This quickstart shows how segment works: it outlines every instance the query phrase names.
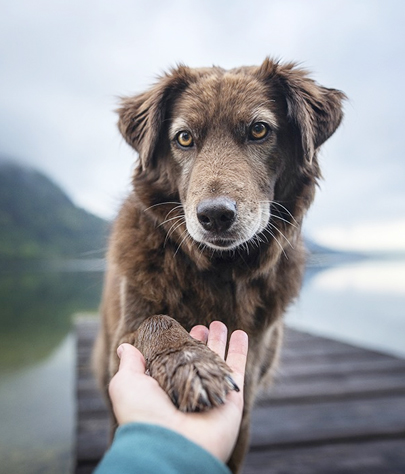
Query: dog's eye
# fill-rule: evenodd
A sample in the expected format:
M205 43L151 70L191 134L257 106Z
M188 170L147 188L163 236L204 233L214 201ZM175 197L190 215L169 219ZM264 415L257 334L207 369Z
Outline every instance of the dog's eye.
M194 143L192 134L190 132L186 131L180 131L176 136L176 140L178 144L182 147L192 147Z
M249 139L254 140L261 140L265 138L268 134L270 129L268 125L262 122L257 122L253 124L252 125L249 130Z

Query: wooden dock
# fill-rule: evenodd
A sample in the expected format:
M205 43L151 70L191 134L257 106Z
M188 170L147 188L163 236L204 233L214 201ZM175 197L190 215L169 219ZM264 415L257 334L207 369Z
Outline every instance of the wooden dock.
M245 463L244 474L327 474L347 473L360 474L405 474L405 360L289 329L287 329L280 371L274 386L257 404L253 416L251 446ZM90 353L98 322L92 320L81 320L76 323L77 345L77 405L76 474L91 473L106 449L108 436L108 421L104 403L97 390L89 366Z

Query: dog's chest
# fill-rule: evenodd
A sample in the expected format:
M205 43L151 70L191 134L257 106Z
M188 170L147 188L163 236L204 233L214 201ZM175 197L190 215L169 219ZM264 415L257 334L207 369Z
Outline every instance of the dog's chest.
M165 300L161 302L167 308L167 313L178 320L187 330L196 324L208 324L215 320L220 320L227 324L229 329L238 327L243 328L251 323L255 319L257 308L263 307L264 294L266 293L264 284L250 283L246 280L235 277L233 268L230 264L222 267L216 267L209 271L201 272L188 270L185 274L187 278L177 281L177 288L173 291L173 285L168 284Z

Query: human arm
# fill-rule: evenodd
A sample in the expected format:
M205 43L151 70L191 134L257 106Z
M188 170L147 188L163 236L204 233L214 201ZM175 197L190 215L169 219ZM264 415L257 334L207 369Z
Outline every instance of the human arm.
M159 386L156 381L145 373L145 362L141 353L131 345L125 343L119 347L120 367L110 384L110 394L116 418L121 426L118 430L117 435L130 431L134 432L147 424L153 426L152 430L163 432L169 430L166 434L174 433L178 443L181 438L185 438L186 444L192 442L195 456L197 452L206 456L206 452L223 462L227 461L233 449L237 436L242 415L243 405L243 385L247 351L247 335L242 331L235 331L231 337L226 362L230 366L234 380L240 388L239 392L232 391L228 394L226 403L217 408L201 413L184 413L177 410L167 395ZM219 322L213 322L209 330L199 325L192 330L192 335L205 343L223 358L226 350L227 331L225 326ZM221 469L226 469L223 464L218 463ZM159 450L156 448L156 456L159 457ZM140 446L137 453L142 454ZM197 451L202 447L204 451Z

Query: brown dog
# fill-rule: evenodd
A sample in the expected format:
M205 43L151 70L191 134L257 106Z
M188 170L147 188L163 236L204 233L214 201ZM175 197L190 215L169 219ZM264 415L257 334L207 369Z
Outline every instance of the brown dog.
M245 415L237 444L229 464L234 473L239 470L248 444L249 416L259 383L268 375L277 358L282 334L282 314L299 291L304 265L304 251L300 237L302 220L313 199L320 172L317 159L318 149L334 132L342 120L343 92L319 86L293 64L282 65L267 58L260 67L243 67L227 71L217 67L196 69L181 66L162 77L156 85L143 94L123 100L119 113L119 128L126 140L139 154L139 162L133 177L133 191L123 205L112 232L102 307L103 321L95 352L100 383L105 388L117 368L116 349L120 342L129 341L138 346L147 359L150 370L182 410L200 410L222 403L228 391L235 388L226 365L206 347L184 334L194 325L221 319L231 331L240 327L248 333L250 346L245 391ZM155 315L166 314L174 318Z

